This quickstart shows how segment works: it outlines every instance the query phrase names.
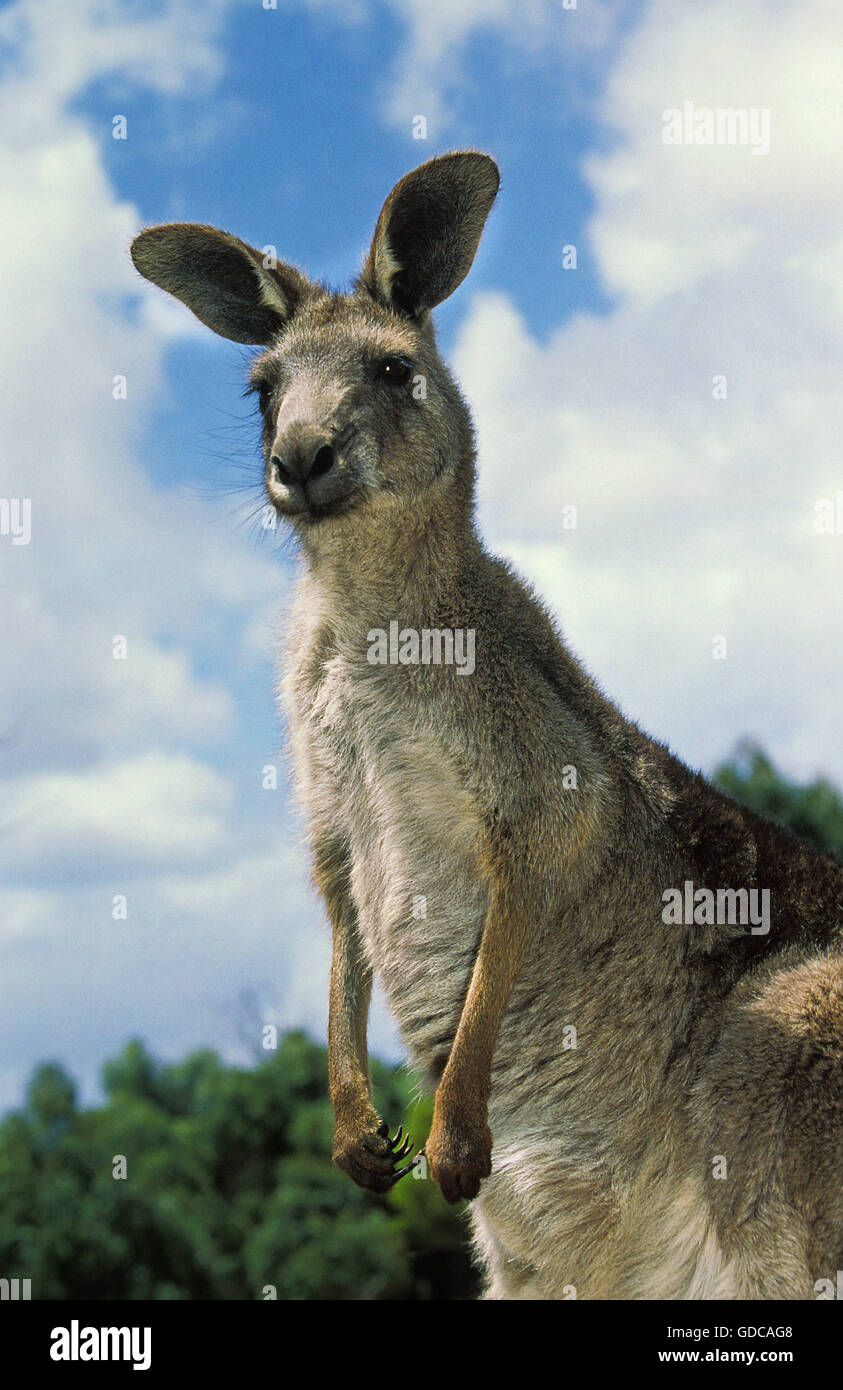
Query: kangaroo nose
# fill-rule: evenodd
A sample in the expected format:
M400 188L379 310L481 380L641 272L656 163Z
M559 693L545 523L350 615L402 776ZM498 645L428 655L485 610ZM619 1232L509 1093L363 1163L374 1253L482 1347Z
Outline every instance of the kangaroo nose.
M297 434L287 436L276 445L270 460L279 480L286 483L297 482L303 485L307 482L322 476L332 468L335 460L333 446L322 437L316 438L312 435Z

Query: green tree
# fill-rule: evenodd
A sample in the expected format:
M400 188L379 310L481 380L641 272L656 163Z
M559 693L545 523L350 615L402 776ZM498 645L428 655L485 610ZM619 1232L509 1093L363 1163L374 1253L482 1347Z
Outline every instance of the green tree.
M719 787L744 805L785 827L820 850L833 855L843 862L843 796L826 778L818 778L804 785L791 783L779 772L764 751L755 743L746 741L739 745L734 755L715 770L713 780Z
M407 1177L388 1197L375 1197L358 1189L329 1163L333 1119L328 1098L326 1049L294 1031L254 1069L227 1067L213 1051L198 1051L177 1064L162 1065L135 1039L103 1067L105 1105L79 1110L72 1080L56 1063L43 1064L33 1074L22 1109L0 1122L0 1267L12 1276L31 1278L34 1298L260 1299L271 1285L279 1299L404 1299L470 1296L473 1286L463 1223L426 1182ZM424 1140L430 1115L415 1099L416 1084L406 1071L373 1061L372 1073L379 1104L389 1119L416 1123L416 1140Z

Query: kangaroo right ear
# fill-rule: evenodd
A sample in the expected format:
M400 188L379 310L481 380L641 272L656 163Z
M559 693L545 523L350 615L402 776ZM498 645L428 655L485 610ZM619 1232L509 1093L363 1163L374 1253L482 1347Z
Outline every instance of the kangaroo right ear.
M267 346L296 310L297 305L310 289L310 282L297 269L283 263L271 268L264 265L264 254L224 231L198 224L168 224L147 229L137 236L131 246L131 257L139 273L183 302L207 326L225 338L242 343Z
M471 267L482 231L499 186L499 173L495 162L486 154L470 151L453 153L431 159L402 178L388 196L380 215L360 283L375 297L405 313L416 316L442 302L459 286Z

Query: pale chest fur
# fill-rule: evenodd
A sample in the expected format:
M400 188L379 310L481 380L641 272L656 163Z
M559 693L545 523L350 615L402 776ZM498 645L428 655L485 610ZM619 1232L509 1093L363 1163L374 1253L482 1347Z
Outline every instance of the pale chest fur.
M415 1068L436 1072L447 1057L482 930L488 890L480 867L480 820L437 717L394 669L370 666L362 653L336 651L314 657L312 650L295 667L287 683L296 779L314 833L342 834L349 845L352 893L363 947L386 991Z

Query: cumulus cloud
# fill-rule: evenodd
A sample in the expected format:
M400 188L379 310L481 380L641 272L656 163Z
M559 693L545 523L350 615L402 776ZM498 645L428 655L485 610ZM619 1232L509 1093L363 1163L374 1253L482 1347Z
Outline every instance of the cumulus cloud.
M843 780L843 759L838 738L843 652L831 629L840 588L843 541L815 531L816 501L834 498L841 483L838 451L843 343L837 314L840 168L831 148L832 6L779 3L773 23L766 5L714 3L700 12L654 0L609 78L604 114L613 135L613 153L588 161L597 207L581 257L592 255L616 302L603 318L580 313L542 345L534 340L506 294L478 296L459 334L454 361L478 413L481 447L481 495L486 531L550 599L577 651L626 710L696 763L711 767L744 732L757 735L795 776L826 770ZM771 150L760 158L745 147L667 147L661 142L661 112L687 99L701 106L763 106L772 110ZM577 529L563 530L564 507L576 506ZM727 637L726 660L714 660L713 640Z
M48 772L5 781L4 788L6 826L13 831L15 862L31 881L38 877L90 880L102 876L136 876L165 866L201 863L224 849L226 842L226 815L233 797L227 778L184 754L154 752L80 772Z
M325 1036L330 940L302 869L301 847L267 835L255 849L223 855L216 866L174 867L143 879L84 882L71 892L44 887L0 891L0 933L7 976L14 980L14 1008L3 1010L1 1055L11 1063L0 1071L0 1107L19 1100L22 1070L48 1055L67 1058L89 1101L102 1058L114 1054L128 1035L142 1033L160 1056L176 1061L192 1048L213 1046L230 1058L244 1059L239 997L246 991L260 1001L258 1024L309 1028L314 1036ZM377 998L369 1031L374 1053L396 1055L397 1041L381 1000ZM112 896L123 892L126 917L113 917Z
M28 545L0 544L0 573L11 596L4 611L4 660L0 683L0 727L7 738L0 773L46 760L70 765L155 741L194 742L222 734L230 717L232 701L217 679L199 676L190 647L235 613L266 601L281 585L270 559L231 544L230 526L196 500L155 487L144 467L142 428L166 389L164 351L177 322L141 290L125 252L143 218L113 193L97 139L68 103L89 82L110 75L171 91L215 77L220 63L214 40L224 6L171 4L154 14L134 16L120 2L75 5L16 3L0 14L0 40L15 58L0 75L6 117L0 147L0 232L6 252L0 271L2 321L16 327L0 344L0 387L5 434L0 456L0 496L26 500L31 509L31 538ZM124 635L129 659L112 661L112 641ZM144 307L129 320L125 311L130 299ZM193 332L191 316L183 315L182 332Z
M126 5L124 0L76 0L72 7L59 0L13 0L0 17L0 39L6 46L15 70L10 79L25 98L37 90L45 117L97 79L119 77L143 88L173 95L201 86L208 87L220 74L223 62L218 42L221 24L233 0L204 0L200 7L188 0L169 0L157 10ZM6 114L14 122L16 111L10 107Z
M465 87L465 56L468 45L477 37L492 38L528 72L531 64L552 59L569 82L586 60L591 64L608 50L629 7L628 0L591 0L587 5L563 0L393 0L393 9L406 27L406 37L387 81L386 114L394 124L408 128L414 117L420 114L440 129L452 129Z
M838 155L839 9L831 0L811 0L807 3L716 0L701 7L677 6L669 0L652 0L612 72L599 106L605 122L620 138L610 154L592 157L586 165L599 207L590 233L606 285L629 300L655 300L714 276L745 275L755 269L798 278L798 296L808 295L816 326L831 321L836 304L820 304L828 289L839 297L841 258L840 206L842 177ZM769 112L770 152L753 156L745 146L673 145L662 141L664 111L683 108L688 101L696 108Z

